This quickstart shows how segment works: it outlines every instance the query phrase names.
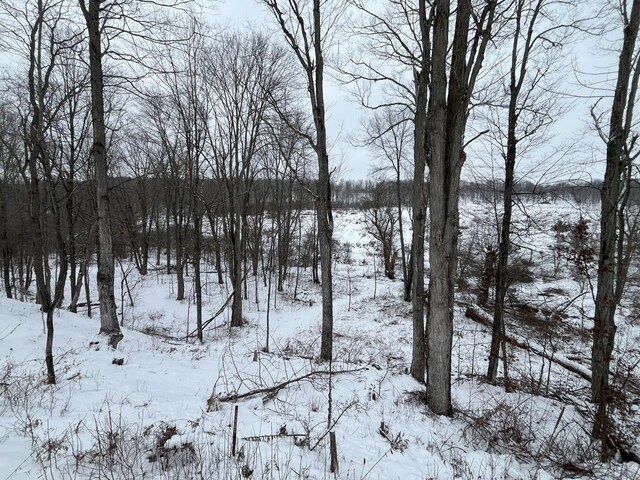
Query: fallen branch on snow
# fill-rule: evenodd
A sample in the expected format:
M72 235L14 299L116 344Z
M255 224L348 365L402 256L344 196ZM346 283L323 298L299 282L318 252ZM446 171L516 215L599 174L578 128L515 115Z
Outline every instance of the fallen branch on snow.
M232 292L231 294L217 312L210 318L203 323L201 328L203 330L209 326L218 316L222 314L227 307L234 296L235 292ZM197 334L197 328L187 335L184 339L187 340L193 336ZM217 328L226 325L226 321L224 324L214 328Z
M551 355L540 348L524 340L505 335L505 340L509 343L520 348L530 351L548 360L561 366L591 383L592 379L590 372L586 370L581 366L566 359L560 358L555 355ZM493 321L486 313L472 306L468 306L464 315L472 320L491 328L493 327Z
M343 374L346 373L353 373L366 370L369 368L367 367L362 368L347 370L329 371L327 370L313 371L298 377L293 378L273 386L261 388L242 393L232 393L218 397L214 392L207 403L211 403L216 400L219 402L224 402L235 401L261 394L266 394L275 395L282 389L290 385L310 378L315 376Z
M557 364L572 372L591 383L592 381L591 373L575 363L571 362L569 358L564 359L547 353L538 347L533 345L526 341L507 336L506 335L505 340L512 345L528 350ZM628 443L621 439L616 438L612 435L608 435L608 440L615 449L619 450L622 462L633 462L640 465L640 456L635 453ZM493 327L493 322L491 317L479 308L474 308L474 306L468 306L464 315L472 320L491 328ZM561 418L564 411L564 406L554 429L554 435ZM639 387L635 381L631 380L631 386L635 388ZM587 417L588 413L578 410L583 416ZM570 403L577 407L574 401ZM563 468L567 469L565 465Z

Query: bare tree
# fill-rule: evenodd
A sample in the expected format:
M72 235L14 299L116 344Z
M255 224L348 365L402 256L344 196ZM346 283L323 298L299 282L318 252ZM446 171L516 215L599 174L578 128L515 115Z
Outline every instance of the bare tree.
M407 269L410 285L405 284L405 298L411 298L412 304L413 335L411 375L420 382L424 382L426 365L425 318L424 255L427 199L426 176L428 159L426 142L427 134L427 111L430 87L432 44L431 32L433 17L433 9L427 0L387 0L382 11L361 0L349 0L352 6L364 15L364 24L355 31L366 41L364 47L368 53L369 61L360 56L350 62L352 68L343 69L350 83L356 84L356 96L362 105L371 110L396 109L403 113L381 133L387 133L399 127L410 117L413 125L412 227L411 253ZM378 96L373 94L372 85L382 85Z
M466 159L464 140L470 99L483 62L493 25L497 1L491 0L485 3L476 12L471 0L461 0L457 2L455 25L452 35L452 42L449 46L450 3L446 0L436 0L433 5L433 33L431 63L431 95L429 99L427 138L430 171L429 202L431 222L429 240L430 265L427 325L427 358L428 372L427 379L428 405L437 414L451 414L451 354L453 330L454 294L456 274L459 225L458 204L461 169ZM451 48L451 55L449 77L447 78L448 53ZM469 24L473 16L474 28Z
M222 187L224 207L223 227L228 245L229 274L233 285L232 326L240 326L244 323L242 315L242 289L245 276L243 269L246 258L249 227L248 215L252 189L259 167L258 154L268 142L266 138L266 117L271 105L271 100L285 83L287 70L284 61L283 50L272 44L264 35L253 33L243 36L238 33L230 33L221 38L207 57L205 70L212 97L211 105L215 110L215 121L208 124L207 140L211 154L210 167L212 173ZM255 271L257 275L257 265L254 261Z
M123 337L117 317L114 288L114 273L115 269L110 212L110 203L108 181L107 141L105 117L103 51L103 11L104 6L102 0L79 0L87 28L89 47L92 125L93 129L92 161L95 171L96 196L98 219L98 245L99 249L97 282L99 293L101 326L100 333L107 335L109 339L109 345L115 348Z
M98 271L97 280L100 299L101 324L100 332L109 336L109 344L115 348L123 336L117 318L114 290L114 259L112 230L110 217L109 178L109 163L107 157L107 126L105 118L105 59L110 58L118 61L121 67L128 67L128 75L120 75L118 79L124 88L137 91L135 82L144 76L145 60L149 55L143 49L157 38L157 32L165 28L168 23L160 13L167 8L180 8L187 0L78 0L86 26L89 49L89 62L93 140L91 156L95 174L98 226Z
M158 174L158 159L162 158L162 150L150 135L146 132L132 118L131 123L135 126L131 131L126 131L123 139L119 143L120 154L122 158L122 169L121 176L130 176L132 185L125 184L114 192L119 214L119 219L128 239L135 267L142 276L148 273L152 231L153 223L159 208L159 189L157 184Z
M56 383L53 353L54 323L54 310L63 300L68 262L67 243L63 228L64 218L61 211L66 200L58 195L56 168L61 162L60 149L54 140L54 126L66 102L67 91L56 88L59 80L55 78L58 66L63 62L62 57L68 49L73 47L79 36L64 19L68 13L65 5L61 2L38 0L19 8L9 3L4 4L5 13L11 19L10 32L3 40L13 43L19 53L21 47L25 47L23 53L27 66L26 86L27 108L21 112L24 148L24 165L21 169L21 174L27 187L30 219L30 234L37 291L36 298L46 316L46 334L45 360L48 383ZM52 246L57 255L59 266L53 293L51 287L51 273L49 263L49 250ZM53 225L53 239L48 241L50 225ZM17 159L23 159L19 153L13 149L12 153ZM19 97L24 93L21 88L16 93ZM5 148L12 144L6 142L2 143Z
M364 213L367 224L367 231L377 240L381 247L385 273L386 277L392 280L395 279L395 266L398 252L394 245L395 241L396 228L400 226L400 218L392 200L392 188L389 183L382 181L377 181L372 187L372 193L366 209Z
M505 387L509 389L505 337L505 301L508 285L509 252L511 247L511 222L516 180L515 174L516 162L542 138L556 115L562 102L557 97L552 99L546 92L553 89L554 77L558 75L561 49L566 42L570 26L578 27L577 23L563 18L564 13L575 8L575 5L544 0L517 0L507 11L509 32L501 32L511 43L509 69L497 83L505 93L504 107L496 97L489 99L493 105L500 105L500 110L506 110L506 121L503 122L500 111L490 120L493 139L504 160L505 172L502 198L503 210L499 231L500 235L497 256L493 331L487 375L488 381L495 382L498 369L499 352L502 344L504 364Z
M205 68L205 58L210 47L207 37L206 25L198 18L188 15L180 29L188 32L188 39L177 44L167 44L161 59L163 73L161 77L162 89L165 93L165 107L170 109L171 115L165 117L169 123L166 127L176 136L174 145L178 148L177 155L168 155L171 159L183 164L183 168L173 167L176 172L181 171L185 178L175 177L180 182L184 182L183 194L188 192L188 198L182 198L187 204L188 213L185 227L191 226L188 249L193 263L194 291L196 310L197 337L199 341L203 341L202 321L202 284L201 271L202 249L202 222L204 215L202 190L201 185L206 144L207 126L212 108L204 76ZM182 252L183 245L182 218L178 221L174 216L176 227L176 266L179 278L179 299L184 297L184 286ZM160 133L165 139L169 132Z
M628 1L621 2L621 13L624 24L623 35L618 64L617 76L608 125L608 133L604 131L598 117L594 115L601 136L606 142L606 170L601 192L600 244L599 252L592 353L592 399L597 405L592 434L602 441L602 457L608 459L612 453L610 437L611 429L608 411L610 397L609 372L617 327L615 314L623 293L626 281L626 270L624 266L625 226L625 212L629 195L630 181L625 180L631 170L632 161L637 155L634 151L637 135L632 134L634 108L640 80L640 69L638 63L637 43L640 24L640 0L633 0L630 6Z
M79 226L82 213L81 202L78 201L80 188L79 183L86 179L89 151L91 115L88 80L88 72L82 59L86 53L86 49L80 44L76 44L60 63L57 76L60 80L60 86L65 102L55 126L55 141L61 157L55 168L65 194L65 209L69 264L69 280L70 300L69 309L75 313L82 286L83 274L83 258L78 259L81 248L81 239L85 237L85 245L89 243L86 239L88 232Z
M22 197L17 194L20 174L19 155L20 134L16 131L19 127L19 121L9 107L9 99L3 98L0 104L0 169L2 173L0 195L0 255L2 259L2 276L6 298L18 298L13 279L15 275L13 265L18 234L17 226L19 222L15 221L18 216L16 205L10 205L11 198ZM9 221L8 211L14 211L12 217L14 221Z
M284 284L289 272L291 253L293 248L292 243L295 237L295 231L301 220L300 215L300 201L295 202L296 185L304 178L304 165L305 157L308 152L306 140L279 118L269 120L269 146L266 150L265 163L265 169L267 173L273 180L274 203L272 207L275 220L276 255L278 264L277 285L277 292L284 292Z
M333 219L331 204L331 190L324 89L324 47L333 23L343 9L342 2L323 2L319 0L312 0L310 13L303 2L296 0L260 0L269 8L281 29L287 43L294 53L304 72L315 130L315 136L307 135L307 139L316 153L318 162L317 207L322 285L322 328L320 357L324 360L331 360L333 340L333 312L332 253ZM311 20L306 19L311 12Z
M367 138L366 143L377 153L381 153L383 157L383 162L376 170L382 172L390 170L395 180L395 203L397 214L404 288L404 301L411 301L412 270L411 259L407 257L403 220L403 212L402 189L403 174L412 164L406 151L410 143L410 125L407 110L389 107L374 115L367 124Z

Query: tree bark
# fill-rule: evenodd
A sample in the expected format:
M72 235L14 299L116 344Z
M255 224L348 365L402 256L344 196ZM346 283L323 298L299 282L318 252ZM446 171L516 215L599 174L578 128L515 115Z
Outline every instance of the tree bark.
M103 60L100 18L100 0L79 0L86 23L89 39L90 80L91 88L93 141L91 154L95 171L95 177L98 220L98 245L99 249L97 281L99 294L100 308L100 333L109 336L109 345L116 349L123 337L117 317L114 289L114 274L115 268L110 213L108 178L108 165L106 151L106 133L104 99Z
M450 174L446 153L447 128L446 93L447 86L446 71L446 61L448 46L449 4L448 0L438 0L434 5L433 46L432 61L431 96L429 100L428 135L430 162L430 217L429 251L430 257L429 306L427 322L428 362L427 390L429 407L437 414L450 414L452 409L450 399L450 354L452 334L452 322L450 309L451 283L449 261L456 261L447 257L447 253L450 233L447 229L447 217L450 212L448 195Z
M315 102L312 95L312 109L316 133L316 149L318 164L318 200L317 204L318 214L318 228L322 290L322 318L321 349L320 358L327 361L332 359L333 331L333 296L332 273L332 238L334 229L331 202L331 190L327 141L326 120L324 100L324 59L322 47L322 27L320 7L321 0L313 0L313 18L315 61L315 76L313 80L315 97Z
M5 293L7 298L13 299L11 281L11 251L9 245L7 232L8 218L7 220L6 204L4 192L0 192L0 254L2 257L3 280Z
M412 210L412 229L411 274L412 284L411 292L413 336L411 374L417 381L424 383L426 366L425 319L424 313L425 301L424 277L425 275L424 260L426 212L425 171L428 162L426 141L427 131L427 114L430 65L429 50L430 52L429 23L426 11L426 0L419 0L419 18L423 50L421 70L414 72L414 79L416 94L416 108L414 120L414 168Z
M404 229L401 193L401 175L400 164L398 163L396 171L396 197L398 217L400 246L403 275L404 301L408 302L411 301L411 289L413 274L412 275L413 270L412 259L407 260L406 250L406 246L403 227Z
M238 327L243 326L242 301L242 284L243 276L242 272L243 244L244 233L242 227L242 222L241 215L236 205L234 214L232 211L232 231L230 231L231 249L232 249L230 263L232 284L234 293L232 307L232 311L231 326Z
M621 169L626 139L624 128L624 114L631 114L627 109L629 87L640 20L640 0L634 0L628 22L624 28L623 43L619 58L617 82L614 94L610 118L606 157L606 170L601 195L600 244L598 263L597 287L593 335L592 362L592 399L596 405L596 412L592 433L594 437L602 440L602 456L607 459L611 454L608 437L611 432L607 409L610 394L609 381L609 370L616 332L615 312L618 305L616 293L616 258L624 253L615 248L619 231L618 216L619 202L621 190Z
M429 101L428 130L428 141L430 166L429 203L431 219L429 241L430 263L430 276L427 323L427 403L434 413L448 415L452 414L451 393L451 356L453 329L454 290L456 277L459 218L458 208L460 175L466 157L463 146L470 95L482 63L494 16L496 1L488 2L479 18L485 23L476 27L478 31L472 45L471 56L467 59L469 42L468 38L472 8L471 0L458 0L457 5L450 64L450 77L447 83L447 69L449 30L450 2L446 0L437 0L434 5L431 93Z

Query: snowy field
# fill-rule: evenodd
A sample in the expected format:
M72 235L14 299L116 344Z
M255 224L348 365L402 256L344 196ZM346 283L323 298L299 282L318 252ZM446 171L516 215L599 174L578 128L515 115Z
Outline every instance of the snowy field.
M267 351L267 287L248 275L248 299L243 303L247 326L229 331L227 311L206 327L204 344L185 336L195 328L194 300L175 301L175 279L159 269L143 277L124 266L133 302L117 287L116 296L123 322L124 339L114 351L98 333L99 319L60 310L56 315L54 352L59 384L45 385L43 320L36 304L0 299L0 480L49 479L466 479L640 478L637 463L598 463L598 447L589 441L589 383L577 372L589 370L592 297L588 273L578 271L565 254L571 243L567 226L586 219L591 242L597 232L596 207L565 202L529 205L516 211L515 259L521 274L511 288L507 331L525 347L509 346L511 392L485 382L490 332L488 327L465 316L466 308L474 307L478 268L484 247L496 237L496 213L490 205L467 202L461 206L460 282L455 315L452 379L455 415L451 418L432 415L424 405L423 387L407 374L411 356L411 307L403 301L400 260L395 281L384 278L380 256L360 211L336 212L334 362L319 363L321 309L320 287L312 283L310 269L302 271L295 301L292 278L283 293L271 294ZM634 386L640 347L640 326L635 305L636 280L632 280L620 314L614 373ZM229 285L217 285L211 266L207 266L204 317L209 319L230 295ZM630 387L616 417L635 443L638 395ZM335 431L339 472L329 473L329 431ZM235 456L232 452L235 409L238 415Z

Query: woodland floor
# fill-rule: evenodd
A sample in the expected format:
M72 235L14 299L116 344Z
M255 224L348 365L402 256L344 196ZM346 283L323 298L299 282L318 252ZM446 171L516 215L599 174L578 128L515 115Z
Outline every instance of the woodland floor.
M196 327L191 283L187 283L188 300L175 301L175 279L159 269L143 277L124 262L119 275L126 273L133 300L116 290L125 338L114 351L98 333L99 319L57 311L54 352L59 383L44 385L44 337L42 317L35 303L0 299L0 479L184 479L199 478L330 479L465 479L640 478L639 465L633 462L602 464L588 434L592 405L588 402L589 383L565 365L588 374L593 303L589 280L578 272L564 253L571 243L569 225L584 217L589 224L590 242L595 242L597 206L564 202L528 205L517 213L513 276L518 279L511 287L507 333L527 348L511 345L508 352L513 392L485 383L490 328L465 316L468 306L484 314L474 303L483 249L495 236L495 212L489 204L465 202L461 207L460 281L455 314L452 379L455 415L451 418L434 416L425 408L423 387L407 374L411 352L411 307L402 300L402 281L383 278L379 254L360 211L336 213L335 314L334 362L318 363L320 343L320 287L310 281L310 269L302 269L295 301L293 296L295 267L283 292L271 293L267 352L267 290L261 278L248 277L244 327L229 331L227 310L207 327L203 344L184 337ZM621 308L613 372L621 393L613 413L620 437L631 450L638 448L640 424L638 417L640 342L640 323L636 306L637 274L633 270L629 290ZM218 285L212 267L206 266L205 320L221 308L230 293L228 285ZM339 473L329 473L329 428L336 433ZM235 395L272 387L312 372L331 370L333 374L316 373L280 388L233 401ZM236 456L230 456L235 407L238 411ZM331 404L331 425L327 424Z

